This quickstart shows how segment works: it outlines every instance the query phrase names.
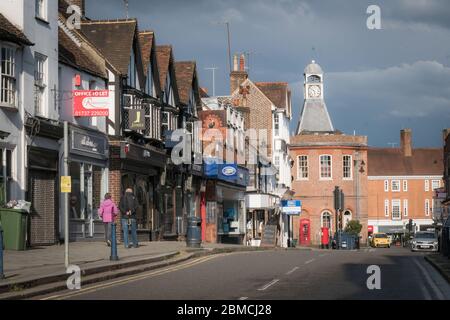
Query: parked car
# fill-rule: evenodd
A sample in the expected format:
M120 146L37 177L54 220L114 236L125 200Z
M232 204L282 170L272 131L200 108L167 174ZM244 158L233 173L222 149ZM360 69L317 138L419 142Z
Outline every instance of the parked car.
M411 251L426 251L437 252L439 247L438 239L435 233L434 232L420 231L421 232L416 232L414 238L410 241L411 245Z
M379 247L385 247L390 248L391 242L391 241L387 234L383 233L375 233L372 238L372 246L376 248Z

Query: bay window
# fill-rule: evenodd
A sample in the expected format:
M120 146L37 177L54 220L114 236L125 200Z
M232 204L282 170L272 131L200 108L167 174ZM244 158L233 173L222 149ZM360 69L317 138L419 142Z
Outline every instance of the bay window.
M1 53L0 58L1 62L0 67L1 82L0 87L0 104L4 106L11 107L16 107L16 89L15 66L15 48L6 46L1 46Z

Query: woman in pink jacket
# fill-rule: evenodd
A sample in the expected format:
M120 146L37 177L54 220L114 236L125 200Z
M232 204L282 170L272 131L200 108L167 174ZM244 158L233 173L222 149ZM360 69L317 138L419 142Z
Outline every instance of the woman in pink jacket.
M105 228L105 239L107 243L108 246L112 245L111 244L111 225L115 220L115 218L119 212L119 211L115 203L112 201L110 193L106 193L104 199L102 202L98 211L100 218L102 218Z

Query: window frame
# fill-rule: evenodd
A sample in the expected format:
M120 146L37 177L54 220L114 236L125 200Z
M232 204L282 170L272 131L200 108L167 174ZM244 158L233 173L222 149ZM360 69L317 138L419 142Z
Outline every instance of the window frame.
M429 192L430 186L430 184L428 179L424 180L424 190L425 192Z
M407 192L408 190L408 180L402 180L402 188L403 192Z
M0 42L0 105L3 106L13 108L17 108L17 86L16 63L16 57L17 47L4 43ZM7 69L10 72L6 72Z
M430 215L430 199L425 199L424 210L425 212L425 216L429 217Z
M297 158L297 180L309 180L309 159L308 155L298 155ZM302 177L305 172L306 170L306 177ZM306 165L302 167L302 163L306 163ZM300 159L302 158L306 158L304 160Z
M35 0L35 18L46 22L48 21L47 4L47 0Z
M408 217L409 214L408 209L408 199L403 199L403 217Z
M34 88L35 92L34 93L34 106L35 114L38 115L45 116L45 109L47 94L47 75L48 57L38 52L34 52Z
M322 180L326 180L328 181L333 179L333 175L332 164L333 164L332 159L332 155L326 154L324 154L319 156L319 179ZM322 158L324 157L329 157L329 177L323 177L322 172Z
M397 179L395 180L391 180L391 192L401 192L401 181ZM398 183L398 189L394 189L394 183Z
M384 180L384 192L389 192L389 180Z
M280 118L278 113L274 113L274 135L278 137L280 132Z
M352 180L353 178L353 159L352 155L343 155L342 158L342 164L343 176L343 180ZM349 166L348 168L349 174L351 176L347 177L345 175L345 168L346 170L345 162L345 158L349 158L349 162L348 160Z
M399 199L392 199L391 204L391 208L392 220L401 220L402 216L401 200ZM394 216L394 208L395 208L398 207L398 215L396 216Z
M434 179L432 180L431 181L431 187L432 191L436 190L436 189L440 188L440 180ZM437 182L437 186L436 188L433 186L435 182Z
M384 206L384 211L385 217L390 217L390 209L389 200L387 199L385 199Z

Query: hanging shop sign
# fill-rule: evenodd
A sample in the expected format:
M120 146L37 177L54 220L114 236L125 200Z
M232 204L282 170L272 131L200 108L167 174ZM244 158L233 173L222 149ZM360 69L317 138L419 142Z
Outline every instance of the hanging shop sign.
M145 113L143 109L130 109L129 111L128 109L129 124L129 128L132 130L144 130L145 128Z
M73 98L74 116L79 117L90 117L105 116L109 116L109 90L73 90Z
M281 203L282 208L282 212L288 215L300 215L300 214L302 210L302 205L300 200L282 200Z

